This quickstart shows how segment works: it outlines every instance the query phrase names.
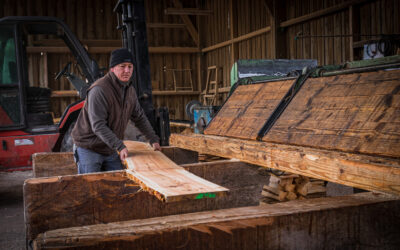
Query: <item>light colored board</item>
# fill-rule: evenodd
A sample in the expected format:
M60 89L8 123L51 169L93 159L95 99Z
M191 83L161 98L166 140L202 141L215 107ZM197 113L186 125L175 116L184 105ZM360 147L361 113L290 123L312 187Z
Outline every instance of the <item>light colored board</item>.
M171 160L159 151L155 151L146 143L131 141L124 141L129 151L129 155L126 160L127 170L127 176L139 184L145 190L153 194L162 201L169 202L191 199L214 198L218 196L222 196L230 190L210 182L188 172L181 167L177 165Z
M210 154L228 158L235 158L245 162L262 166L281 170L297 174L324 180L368 190L385 192L400 195L400 163L399 159L395 159L325 150L317 149L306 147L294 146L225 137L193 134L188 135L176 134L172 134L170 138L170 144L178 147L197 151L204 154Z
M364 193L348 196L299 200L262 206L226 209L208 212L184 214L139 220L126 221L117 223L103 224L55 230L39 235L35 243L35 249L60 249L64 248L79 249L173 249L177 248L204 249L322 249L328 246L334 249L341 249L349 246L356 249L368 246L376 246L381 249L384 245L391 249L395 249L400 243L399 237L394 236L399 234L398 220L399 200L392 196L387 196L380 194Z
M233 137L247 139L256 139L258 133L281 100L292 85L295 80L287 80L283 81L278 81L268 82L250 85L246 85L238 86L236 90L209 124L204 133L210 135L216 135Z

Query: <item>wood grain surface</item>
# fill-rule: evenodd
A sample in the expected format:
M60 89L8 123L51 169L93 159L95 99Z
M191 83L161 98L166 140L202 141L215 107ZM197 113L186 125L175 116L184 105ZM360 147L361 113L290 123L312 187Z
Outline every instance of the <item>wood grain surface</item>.
M177 249L321 249L329 245L334 249L353 248L363 248L368 245L374 248L396 249L400 243L399 238L394 236L399 234L398 220L398 212L400 205L398 198L380 194L364 193L348 196L300 200L260 206L227 209L162 217L70 228L49 231L44 234L39 235L35 243L35 249Z
M147 192L141 191L141 187L126 177L125 171L120 171L100 173L43 178L35 178L26 180L24 186L24 207L27 242L31 241L40 233L54 229L107 223L119 221L156 217L168 215L226 208L258 205L262 187L266 182L265 176L258 175L257 168L242 162L229 160L211 162L209 163L194 163L181 166L200 177L223 186L230 190L227 195L213 199L188 200L177 202L163 202Z
M127 176L139 184L141 188L153 194L162 201L169 202L192 199L213 198L224 195L229 190L192 174L176 164L171 160L159 151L154 151L149 144L135 141L126 141L124 142L128 149L129 155L126 160L127 170L126 169Z
M400 158L400 70L389 70L372 72L315 78L308 79L269 132L264 136L263 141L337 150L356 153L362 153Z
M203 134L225 136L247 139L256 139L258 133L281 100L292 85L295 80L288 80L284 81L278 81L261 83L250 85L246 85L238 86L236 90L209 124Z
M187 135L177 134L172 134L170 138L170 144L179 147L191 150L197 150L199 153L215 155L228 158L235 158L241 161L262 166L281 170L297 174L373 191L380 191L400 195L400 160L391 158L350 153L339 152L331 150L325 150L308 147L294 146L250 140L238 139L226 137L194 134Z

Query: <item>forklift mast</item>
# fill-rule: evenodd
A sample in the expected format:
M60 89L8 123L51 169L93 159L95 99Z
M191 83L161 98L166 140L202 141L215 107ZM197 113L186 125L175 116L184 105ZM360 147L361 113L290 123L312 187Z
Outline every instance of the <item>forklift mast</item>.
M152 90L150 74L150 67L147 36L146 23L144 0L118 0L114 10L117 14L118 25L117 29L122 30L122 41L123 47L128 49L133 54L134 62L134 68L133 81L140 104L153 128L159 136L163 146L168 145L169 135L169 120L168 109L164 108L160 108L156 111L155 111L152 100Z

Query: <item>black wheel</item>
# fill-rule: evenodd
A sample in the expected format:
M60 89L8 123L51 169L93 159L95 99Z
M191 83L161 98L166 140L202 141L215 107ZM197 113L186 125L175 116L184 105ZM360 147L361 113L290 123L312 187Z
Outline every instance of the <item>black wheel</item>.
M61 143L60 151L63 152L72 152L73 150L73 146L72 131L75 125L75 122L72 122L70 126L64 135L64 137Z

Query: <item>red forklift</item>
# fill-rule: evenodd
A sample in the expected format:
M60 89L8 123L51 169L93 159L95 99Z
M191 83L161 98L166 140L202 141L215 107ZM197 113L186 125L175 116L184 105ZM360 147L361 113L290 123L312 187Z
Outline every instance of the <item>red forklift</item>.
M32 164L31 157L35 152L72 151L72 140L70 134L80 111L83 106L87 88L97 79L102 77L104 73L64 22L54 17L6 17L0 19L0 140L1 144L0 155L0 171L30 170ZM144 5L143 1L119 0L114 10L117 14L118 22L118 29L122 30L122 41L121 46L129 49L135 57L133 81L139 101L155 131L160 137L162 145L168 145L169 127L168 108L154 109L152 102L150 71L146 30ZM50 100L51 90L47 88L35 87L29 82L28 65L27 46L38 37L44 37L48 39L61 39L70 50L76 61L74 63L70 62L57 74L56 80L63 76L79 91L80 101L71 104L67 107L58 123L53 123ZM71 65L75 65L83 77L81 78L71 72Z

